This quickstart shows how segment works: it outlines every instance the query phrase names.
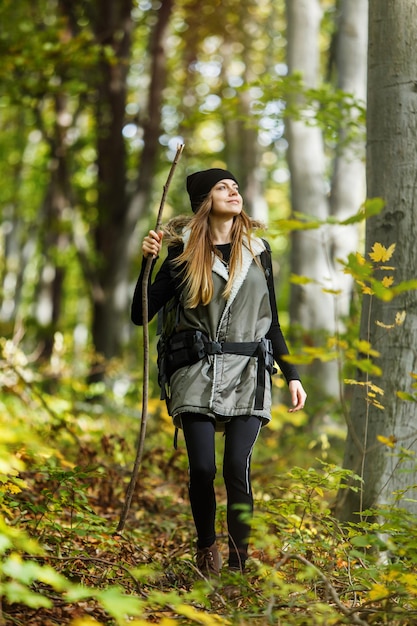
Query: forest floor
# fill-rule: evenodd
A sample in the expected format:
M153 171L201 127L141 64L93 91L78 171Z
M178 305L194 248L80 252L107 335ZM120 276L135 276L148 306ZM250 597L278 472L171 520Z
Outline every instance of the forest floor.
M276 609L279 602L267 589L259 568L259 563L274 565L270 557L262 550L253 548L247 574L230 576L225 567L219 580L206 581L195 567L195 542L187 489L188 475L184 448L180 445L178 451L168 447L154 448L145 455L123 532L117 532L129 476L129 468L115 461L127 443L117 436L106 436L101 439L99 452L95 446L84 445L79 448L77 463L68 463L67 468L48 466L31 471L29 467L23 476L28 488L19 494L20 524L24 524L44 549L44 555L34 558L37 563L48 564L67 578L88 588L109 588L115 586L128 595L144 599L145 605L141 620L132 623L190 624L194 623L221 624L269 624L268 603L273 603ZM70 603L63 594L55 592L48 584L37 582L33 586L34 591L48 599L50 606L31 608L26 604L3 602L1 624L17 626L91 626L99 624L112 625L117 623L96 599L89 598ZM227 534L225 520L225 497L222 481L217 479L219 540L224 563L226 559ZM185 595L197 611L194 617L176 606ZM303 609L294 601L291 610L294 614ZM253 473L263 475L260 465Z
M29 593L25 602L7 602L4 598L0 606L0 626L108 626L157 624L169 626L190 624L244 626L330 626L338 624L409 626L417 623L416 558L401 569L387 569L384 573L366 553L377 534L369 525L347 537L331 514L329 502L334 496L338 469L330 465L284 470L285 462L276 455L268 461L268 438L259 445L262 453L253 460L253 481L256 505L250 556L246 575L232 575L224 568L218 580L205 580L195 567L195 540L187 490L188 476L186 456L183 441L175 451L170 438L155 431L147 445L125 526L117 532L131 470L132 445L117 433L78 440L77 446L68 443L47 460L26 458L26 469L21 475L26 487L13 496L14 525L22 528L42 546L43 554L22 556L35 563L50 566L67 580L86 589L85 597L72 600L65 590L58 591L46 580L37 579L30 585L37 602ZM224 563L227 558L227 539L224 489L219 466L216 481L218 500L218 535ZM406 528L397 528L397 534L410 548L416 534L408 522ZM141 603L140 614L129 605L130 600ZM301 454L294 445L293 458Z

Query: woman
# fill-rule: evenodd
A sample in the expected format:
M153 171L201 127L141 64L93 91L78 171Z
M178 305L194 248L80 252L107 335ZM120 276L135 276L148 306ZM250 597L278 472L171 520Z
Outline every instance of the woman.
M288 382L292 403L291 412L304 408L306 396L295 367L282 358L288 351L279 323L267 242L254 236L254 228L260 226L245 214L237 180L231 172L216 168L194 173L187 177L187 188L194 216L182 222L182 232L169 236L168 254L149 290L149 319L176 294L178 302L177 325L171 355L181 355L170 371L168 407L175 425L183 430L189 462L189 494L197 535L197 566L204 575L218 575L221 565L215 530L216 501L213 482L216 474L215 455L215 430L225 430L223 473L227 495L228 550L228 565L231 570L243 571L248 554L249 526L248 515L242 516L242 511L251 514L253 510L250 469L252 451L261 427L271 419L271 375L275 359ZM144 258L159 256L164 233L151 230L143 241L142 249ZM132 306L132 322L142 324L141 289L144 264L135 291ZM266 258L269 268L265 272Z

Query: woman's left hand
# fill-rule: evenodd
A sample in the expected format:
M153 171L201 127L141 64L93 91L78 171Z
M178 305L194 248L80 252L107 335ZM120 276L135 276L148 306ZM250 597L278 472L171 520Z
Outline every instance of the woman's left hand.
M307 395L300 381L298 380L291 380L289 383L289 389L291 396L292 406L289 410L289 412L294 412L303 409L306 401Z

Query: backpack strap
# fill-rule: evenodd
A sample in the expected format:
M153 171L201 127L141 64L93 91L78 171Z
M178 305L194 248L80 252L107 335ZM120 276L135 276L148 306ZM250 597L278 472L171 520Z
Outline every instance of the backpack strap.
M272 253L270 245L267 240L262 238L262 242L263 242L265 246L265 250L261 253L260 258L265 274L266 281L268 280L272 274Z

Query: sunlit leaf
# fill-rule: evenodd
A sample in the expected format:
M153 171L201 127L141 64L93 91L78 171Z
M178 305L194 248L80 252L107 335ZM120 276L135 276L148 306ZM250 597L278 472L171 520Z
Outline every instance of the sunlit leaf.
M282 232L286 232L302 230L310 230L319 228L322 224L320 222L316 221L300 219L282 219L274 221L274 224L278 230Z
M355 346L360 353L368 355L374 357L378 357L381 355L380 354L377 350L373 349L371 345L368 341L364 340L357 340L359 341L355 342Z
M414 402L417 402L417 397L407 392L401 391L397 391L396 393L397 397L401 399L402 400Z
M329 289L323 288L322 287L322 292L325 293L336 296L341 294L342 292L343 294L342 290Z
M221 616L214 614L209 614L191 606L184 604L180 604L175 607L176 611L181 614L185 616L199 624L203 624L205 626L218 626L222 625L226 626L231 623L230 621Z
M382 281L372 280L372 290L373 294L379 299L385 302L391 301L395 296L393 289L389 288L384 285Z
M376 320L375 323L378 326L388 330L391 329L395 327L395 324L391 324L389 325L379 321L380 320Z
M377 440L385 445L390 448L394 448L397 440L394 436L384 437L386 436L378 435Z
M395 324L399 326L403 324L405 320L406 316L406 311L404 310L400 312L398 312L396 313L395 320Z
M366 295L373 295L374 293L374 292L371 287L362 281L357 280L359 281L357 281L358 284L361 288L362 293Z
M388 249L377 241L372 248L372 252L369 253L370 258L376 263L388 261L392 256L394 252L396 247L395 243L391 244Z
M143 602L137 597L128 595L120 588L114 587L110 587L96 593L96 598L102 605L109 614L117 619L121 619L126 617L126 615L140 616L143 612Z
M394 281L394 277L392 276L387 276L382 279L382 283L384 287L388 288L392 285Z
M381 410L385 410L385 408L383 404L373 398L372 397L369 401L371 405L376 407L377 408Z
M400 578L401 582L406 586L407 592L413 594L417 594L417 579L414 573L403 573Z
M408 291L412 291L417 290L417 279L409 279L411 280L403 281L391 289L395 298L397 296L401 293Z
M368 595L369 600L376 601L374 600L379 600L389 595L389 591L387 587L381 583L374 583L371 588L368 594Z
M371 361L370 359L357 359L351 362L362 371L371 375L378 376L382 376L382 369Z
M384 206L385 202L380 198L375 198L371 199L368 199L358 212L358 213L352 216L341 222L341 224L346 225L354 224L362 221L380 213Z
M313 279L306 276L291 274L290 278L290 282L293 284L303 285L312 283L316 283L317 281Z
M368 382L368 385L370 389L376 393L381 394L379 395L384 395L384 390L373 383L372 382Z

